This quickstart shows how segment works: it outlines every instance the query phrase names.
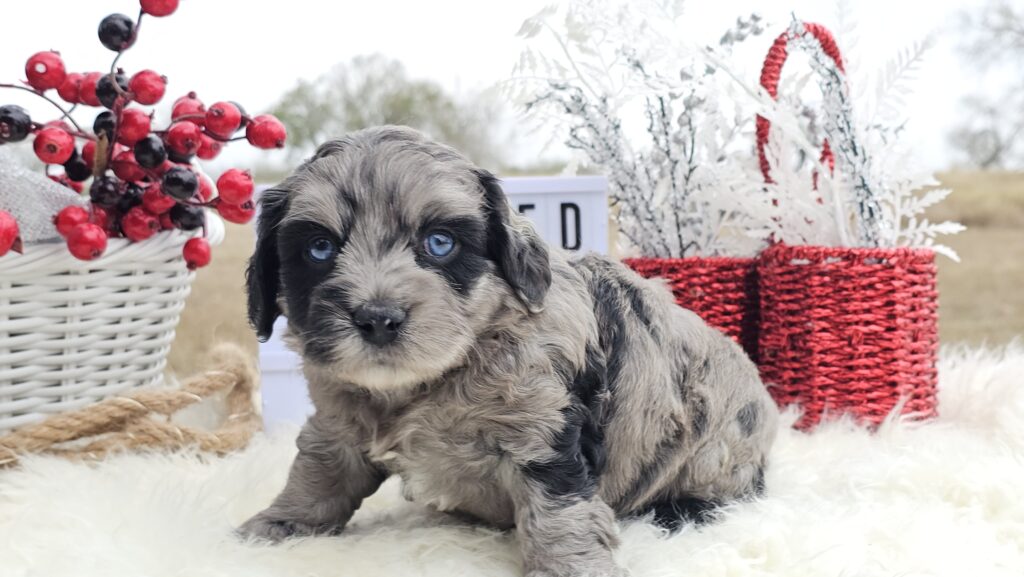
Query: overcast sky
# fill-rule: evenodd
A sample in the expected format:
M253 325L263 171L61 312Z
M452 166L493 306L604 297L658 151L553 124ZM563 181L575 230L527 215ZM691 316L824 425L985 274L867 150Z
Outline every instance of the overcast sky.
M273 2L242 2L235 0L183 0L178 12L169 18L144 20L140 41L121 61L128 72L150 67L170 77L169 96L173 98L194 88L207 103L223 99L239 100L252 113L261 112L300 78L314 79L333 65L359 54L379 52L403 61L413 76L432 78L457 91L482 89L507 78L522 46L515 34L523 20L550 2L542 0L493 1L489 0L382 0L351 2L292 0ZM960 10L976 7L981 0L931 0L927 2L884 0L848 0L859 25L861 67L879 67L900 48L933 32L937 42L921 72L909 105L913 112L907 135L918 146L923 164L935 168L945 167L952 159L945 135L957 113L958 99L978 82L975 75L955 54L956 34L951 25ZM96 39L96 25L107 13L120 12L134 16L138 5L136 0L10 0L3 2L4 25L0 37L0 80L23 79L24 58L38 50L60 50L70 70L85 71L108 67L112 55ZM837 6L831 0L690 0L686 18L698 43L713 42L736 16L757 10L775 25L756 50L762 54L776 31L782 29L794 13L803 19L834 25ZM31 104L31 112L49 115L44 105L3 89L0 103ZM756 81L759 62L750 62L749 77ZM239 158L228 153L224 162Z

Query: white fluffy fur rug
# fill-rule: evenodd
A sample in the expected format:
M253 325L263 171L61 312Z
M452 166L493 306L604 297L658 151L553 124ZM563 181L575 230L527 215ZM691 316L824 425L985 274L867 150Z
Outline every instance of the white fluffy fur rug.
M809 435L786 430L780 434L767 477L767 498L727 509L718 523L668 536L641 521L623 524L619 560L635 576L983 576L1024 574L1024 347L995 351L945 350L941 367L941 418L926 425L890 423L874 435L845 423L834 423ZM21 469L0 473L0 575L5 577L280 576L518 576L521 568L514 535L447 521L402 500L392 480L366 502L343 537L304 539L277 548L238 543L231 529L267 504L282 486L293 451L292 432L258 438L246 452L222 459L191 455L121 456L92 467L51 458L30 458Z

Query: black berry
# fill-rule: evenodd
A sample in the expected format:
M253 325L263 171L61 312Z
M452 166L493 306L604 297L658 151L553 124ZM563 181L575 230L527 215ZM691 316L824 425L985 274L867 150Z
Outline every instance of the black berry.
M123 236L122 223L123 215L112 206L107 208L109 216L108 226L106 228L110 237L114 238Z
M155 135L150 134L136 143L133 148L134 155L137 163L143 168L154 169L160 166L167 160L168 156L161 138Z
M105 135L108 141L112 143L116 124L116 120L112 112L108 111L103 111L95 119L93 125L93 130L97 137Z
M244 129L248 123L248 118L247 114L245 110L238 102L234 101L229 101L237 107L241 115L241 121L239 129Z
M142 202L143 189L135 184L128 184L125 189L124 193L120 195L116 203L117 210L121 213L126 213L132 208L141 204Z
M195 194L199 186L198 177L193 171L184 167L176 166L169 169L163 176L161 184L161 188L164 193L180 201L191 199Z
M127 16L122 14L112 14L105 17L101 22L98 29L98 35L101 42L105 47L115 52L119 52L130 46L134 39L133 37L135 26L134 22Z
M65 173L70 180L74 182L82 182L88 179L91 175L91 169L81 156L76 149L69 160L63 164Z
M168 158L172 161L176 163L183 164L189 164L193 159L195 155L191 154L185 155L179 154L172 149L168 149Z
M170 210L170 218L172 223L178 228L182 230L194 230L202 227L205 221L205 214L201 207L179 204Z
M96 95L101 104L107 108L113 108L120 93L115 89L114 82L108 73L97 80L96 89ZM122 92L128 92L128 78L123 74L115 74L116 81Z
M95 178L90 188L90 198L92 202L101 206L112 207L116 205L121 195L118 179L108 176Z
M31 131L32 125L31 120L28 114L22 107L15 105L0 106L0 144L11 142L18 142L24 140Z

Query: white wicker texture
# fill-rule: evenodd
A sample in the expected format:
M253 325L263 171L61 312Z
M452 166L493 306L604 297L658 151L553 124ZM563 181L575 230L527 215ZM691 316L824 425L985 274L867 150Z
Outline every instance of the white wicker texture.
M72 257L63 243L28 245L22 255L11 253L0 258L0 434L55 413L76 409L135 387L160 384L168 353L194 274L188 271L181 254L183 244L195 234L166 230L143 242L131 243L124 239L110 239L104 256L86 263ZM223 240L224 228L221 219L207 211L207 239L214 245Z

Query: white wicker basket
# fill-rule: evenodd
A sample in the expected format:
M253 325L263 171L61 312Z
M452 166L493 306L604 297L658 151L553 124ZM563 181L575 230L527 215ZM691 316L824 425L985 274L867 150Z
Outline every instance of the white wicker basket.
M63 243L27 245L23 255L11 253L0 258L0 434L52 414L78 408L134 387L160 384L171 343L195 273L188 271L181 253L183 244L195 234L168 230L142 242L131 243L124 239L110 239L105 255L87 263L73 258ZM215 245L223 239L224 225L216 215L207 211L208 240Z

